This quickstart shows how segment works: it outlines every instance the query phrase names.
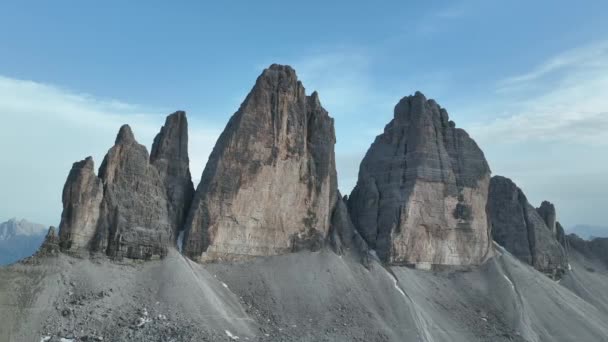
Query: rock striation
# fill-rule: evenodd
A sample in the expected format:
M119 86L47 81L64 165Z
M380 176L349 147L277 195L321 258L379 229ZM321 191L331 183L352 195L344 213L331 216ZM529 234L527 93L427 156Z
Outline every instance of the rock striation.
M226 260L254 256L275 255L305 249L317 250L323 246L330 227L332 210L336 202L337 188L334 151L335 137L333 120L321 105L316 91L307 97L304 88L291 67L274 64L264 70L238 110L232 117L214 147L198 185L186 223L184 253L195 260Z
M185 112L181 111L177 111L166 118L165 124L155 138L152 147L150 157L150 163L157 169L165 187L169 208L169 219L175 239L182 229L194 194L194 189L189 168L188 141L188 126Z
M448 113L433 100L428 100L418 91L415 95L404 97L395 107L393 120L385 127L384 132L376 138L361 163L358 181L348 201L352 221L371 249L375 250L380 259L392 265L413 265L419 268L429 268L435 265L476 265L484 261L491 251L491 240L486 209L490 170L483 153L464 130L456 128L454 122L449 120Z
M558 227L554 206L548 202L544 202L538 211L529 203L522 190L513 182L509 179L501 176L496 176L491 178L488 205L488 212L492 226L492 234L495 241L521 260L531 265L540 271L557 278L561 277L567 268L568 262L565 244L560 242L560 235L550 229L547 224L554 224L556 232ZM563 228L561 234L563 238Z
M155 139L151 157L145 147L137 142L129 126L125 125L120 128L114 145L107 153L99 169L99 176L95 176L93 159L89 157L74 164L65 183L63 194L63 209L59 237L61 250L74 253L99 252L114 258L151 259L165 256L183 222L184 217L192 197L193 188L188 169L187 134L187 124L184 112L176 112L168 117L165 124Z

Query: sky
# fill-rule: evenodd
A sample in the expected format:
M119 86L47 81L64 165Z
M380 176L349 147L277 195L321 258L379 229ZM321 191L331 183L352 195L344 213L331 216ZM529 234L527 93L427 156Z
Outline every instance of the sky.
M337 138L336 155L340 191L348 194L356 182L359 164L370 144L392 117L395 103L418 90L447 109L457 126L466 129L482 148L494 174L510 177L520 186L534 206L547 199L556 204L559 219L567 228L576 224L606 225L604 212L608 207L608 36L608 2L602 0L577 3L562 0L542 1L378 1L359 4L351 1L242 1L220 2L190 1L2 1L0 2L0 190L0 222L15 216L50 225L59 225L62 188L72 163L91 155L98 166L114 140L120 124L130 123L139 142L149 148L166 115L180 109L188 112L192 177L198 181L215 141L264 68L273 63L292 65L309 93L318 90L322 104L334 118Z

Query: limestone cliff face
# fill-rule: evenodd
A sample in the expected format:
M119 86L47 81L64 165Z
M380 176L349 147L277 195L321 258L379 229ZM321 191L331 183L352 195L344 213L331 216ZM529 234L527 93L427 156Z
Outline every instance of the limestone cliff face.
M334 150L335 138L333 120L323 108L316 93L306 97L304 88L297 78L294 70L290 66L272 65L259 76L254 87L231 119L216 144L203 173L186 223L185 254L196 260L234 259L250 256L275 255L302 249L317 249L321 247L328 232L337 191Z
M385 128L384 133L377 137L361 163L358 182L350 197L348 204L353 222L362 236L383 261L395 265L414 265L427 269L433 265L475 265L483 262L490 252L491 240L486 208L490 171L482 151L464 130L455 128L455 124L448 117L448 113L433 100L428 100L418 91L414 96L405 97L395 107L394 118Z
M84 160L74 163L70 171L63 189L62 202L63 200L63 210L59 230L62 251L83 251L88 249L90 244L96 233L98 220L100 211L100 206L103 196L103 189L102 180L96 176L94 169L94 163L91 157L88 157Z
M188 143L188 127L186 115L184 111L178 111L168 116L164 125L154 140L150 156L150 162L158 171L161 179L165 186L168 201L169 219L175 238L182 228L194 194L194 189L189 168Z
M63 202L64 206L60 228L60 245L62 250L76 253L87 252L100 252L114 258L149 259L166 256L167 249L173 242L178 230L182 225L193 194L193 188L188 167L187 136L187 124L184 112L176 112L168 117L165 124L155 139L151 157L145 147L137 142L129 126L125 125L121 127L114 145L108 152L99 169L99 176L95 175L93 161L90 157L74 164L65 184L63 194Z
M521 189L509 179L501 176L496 176L491 179L488 206L488 211L492 225L492 233L495 241L517 257L533 266L540 271L555 277L560 277L567 268L567 255L563 245L559 240L559 234L555 233L548 227L547 223L557 226L554 206L547 202L543 202L544 209L537 211L528 201Z

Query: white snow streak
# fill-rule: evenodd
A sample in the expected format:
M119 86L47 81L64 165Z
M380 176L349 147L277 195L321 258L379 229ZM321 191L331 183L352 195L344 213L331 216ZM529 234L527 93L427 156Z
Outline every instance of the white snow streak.
M509 283L513 290L515 290L514 284L512 282L507 276L503 274L503 276L507 281Z
M231 339L233 340L237 340L240 338L237 336L232 334L229 330L225 330L226 335Z

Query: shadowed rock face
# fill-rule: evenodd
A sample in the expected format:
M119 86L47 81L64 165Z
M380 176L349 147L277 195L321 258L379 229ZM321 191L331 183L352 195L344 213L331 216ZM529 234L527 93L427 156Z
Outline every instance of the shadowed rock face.
M94 167L94 163L91 157L87 157L86 159L73 164L63 189L62 202L63 200L63 210L59 230L62 251L76 251L88 249L90 244L96 233L98 220L100 212L100 205L103 198L103 187L102 180L95 175Z
M104 197L102 201L96 239L98 243L93 249L101 250L106 249L108 256L149 259L153 256L163 256L166 252L166 247L170 241L171 231L165 188L157 170L149 162L149 156L145 147L136 141L128 125L123 125L119 131L115 144L108 152L99 170L99 175L104 185Z
M367 244L360 235L354 226L350 217L347 206L347 197L342 198L338 192L336 200L336 204L333 211L331 221L331 225L328 238L330 245L335 252L340 255L350 252L358 254L363 264L369 266L368 248Z
M78 252L101 252L115 258L149 259L164 256L182 224L192 197L193 188L188 167L187 136L187 124L184 112L177 112L167 117L165 125L154 141L152 156L149 156L145 147L136 141L129 126L125 125L121 127L113 147L108 151L99 170L99 176L95 175L93 161L90 157L74 164L65 184L63 194L64 207L60 228L60 246L63 251Z
M384 133L377 137L361 163L358 182L350 197L348 204L353 222L362 236L383 261L396 265L410 264L425 268L434 265L473 265L481 263L489 254L491 241L486 212L486 207L490 170L482 151L464 130L455 128L455 123L449 120L448 113L433 100L428 100L418 91L414 96L405 97L395 107L394 118L385 128Z
M323 108L316 93L306 97L304 88L297 78L294 70L290 66L272 65L259 76L254 87L231 119L216 144L203 173L187 220L184 253L196 260L236 259L246 256L275 255L302 249L319 249L327 234L337 191L334 151L335 137L333 120Z
M184 222L194 194L194 189L189 168L188 143L188 126L185 112L179 111L168 116L164 125L154 140L150 156L150 163L157 169L166 189L169 208L170 223L175 237L183 227Z
M488 212L492 225L492 234L495 241L521 260L533 266L538 270L559 278L567 268L567 255L562 243L558 241L559 237L548 228L545 220L537 210L530 204L522 191L510 179L500 176L496 176L491 178L490 187L490 193L488 203ZM540 210L549 218L549 222L557 225L555 218L555 209L553 208L551 213L547 210ZM547 202L543 202L545 209L549 208Z

